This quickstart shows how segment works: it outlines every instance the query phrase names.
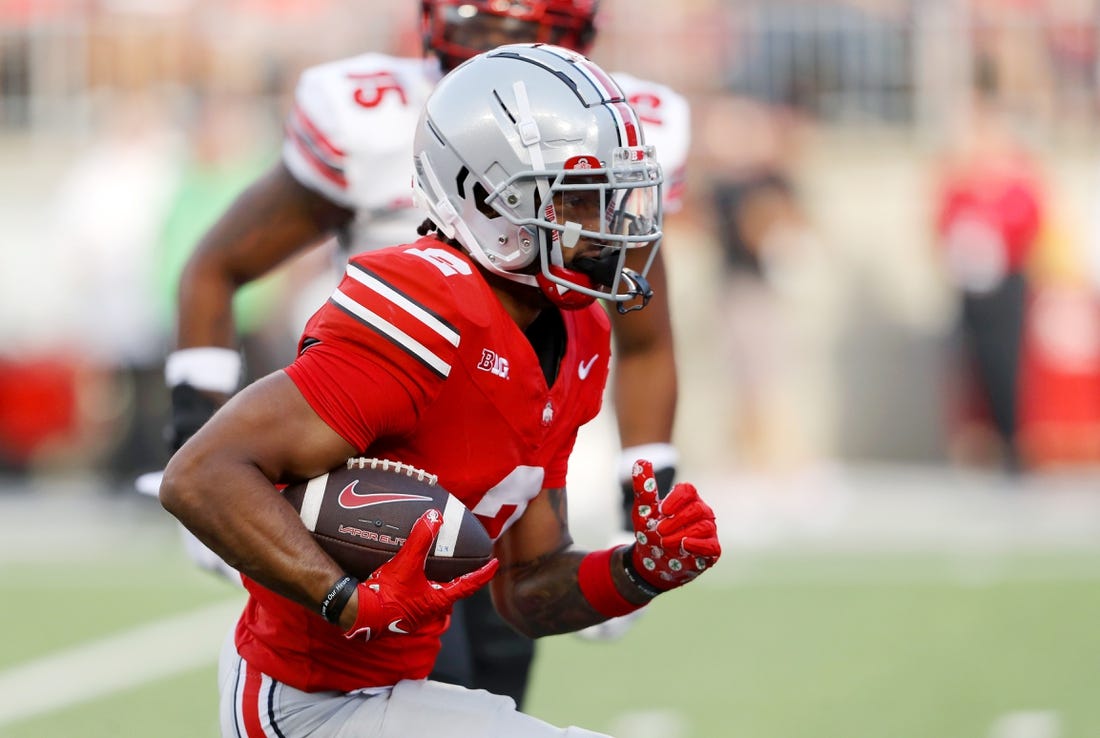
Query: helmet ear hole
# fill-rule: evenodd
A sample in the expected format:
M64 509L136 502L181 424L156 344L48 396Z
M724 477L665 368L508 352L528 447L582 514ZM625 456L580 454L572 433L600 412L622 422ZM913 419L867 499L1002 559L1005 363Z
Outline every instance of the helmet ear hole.
M472 189L472 193L475 206L480 213L490 219L501 217L500 213L495 210L487 201L489 193L480 182L475 182Z

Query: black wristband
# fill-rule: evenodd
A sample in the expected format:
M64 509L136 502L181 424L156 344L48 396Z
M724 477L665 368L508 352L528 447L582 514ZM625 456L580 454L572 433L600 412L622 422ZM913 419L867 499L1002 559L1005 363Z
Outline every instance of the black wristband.
M338 624L340 616L352 594L356 591L359 581L350 575L346 575L336 581L320 604L320 614L328 623Z
M661 594L661 590L654 587L641 577L633 562L633 557L634 545L623 546L623 563L626 575L633 585L643 594L651 599Z
M220 405L211 394L200 390L187 383L182 383L171 388L171 421L165 431L166 439L171 452L175 452L213 416Z

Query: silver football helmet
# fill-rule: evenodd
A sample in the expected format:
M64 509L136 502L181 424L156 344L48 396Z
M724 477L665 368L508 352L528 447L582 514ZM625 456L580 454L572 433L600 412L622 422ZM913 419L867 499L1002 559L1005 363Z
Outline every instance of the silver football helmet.
M561 47L538 44L506 45L472 58L444 77L427 101L414 138L414 196L443 235L460 242L485 269L508 279L540 289L560 308L582 307L599 298L617 303L620 311L644 305L652 294L646 280L661 240L661 170L651 147L645 147L638 118L610 77L587 58ZM637 253L630 263L638 269L626 268L627 253Z

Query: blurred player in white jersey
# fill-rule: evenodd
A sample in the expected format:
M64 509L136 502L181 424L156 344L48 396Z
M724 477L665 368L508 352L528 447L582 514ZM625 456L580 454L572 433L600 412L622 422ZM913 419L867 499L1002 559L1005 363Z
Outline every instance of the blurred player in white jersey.
M282 159L243 193L201 240L185 268L180 281L177 347L166 362L166 379L172 394L172 448L185 442L238 387L242 373L232 317L232 299L237 289L302 251L336 236L348 256L410 240L426 215L412 203L412 137L421 108L443 73L481 51L512 42L551 42L586 53L595 37L599 0L423 0L421 11L425 58L404 58L372 53L317 66L302 73L287 122ZM677 386L664 266L659 252L648 277L655 294L646 310L612 314L615 355L613 401L623 454L620 466L624 536L632 530L629 508L633 495L628 474L634 459L652 459L661 491L671 488L677 456L671 441ZM534 644L503 624L484 590L457 606L433 678L510 695L522 705ZM614 77L641 119L647 144L654 145L665 174L665 213L679 209L689 137L689 111L685 100L667 87L615 72ZM598 634L612 635L627 626L628 618L604 624Z

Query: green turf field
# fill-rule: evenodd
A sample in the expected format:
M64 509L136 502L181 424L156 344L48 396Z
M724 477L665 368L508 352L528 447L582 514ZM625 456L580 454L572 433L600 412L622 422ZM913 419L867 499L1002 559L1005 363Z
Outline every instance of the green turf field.
M1100 554L1093 552L1045 554L842 554L727 551L723 564L695 586L660 599L625 639L612 644L591 644L568 635L542 641L528 710L557 724L574 723L627 738L1056 738L1100 736L1100 637ZM0 684L26 673L15 668L100 638L123 635L139 626L240 598L229 586L189 567L175 547L130 564L108 557L74 564L0 564ZM213 662L148 679L138 685L12 722L0 706L0 735L6 738L197 737L217 735ZM104 660L96 677L106 678L129 663L123 658ZM217 651L209 634L194 649ZM162 656L158 649L141 655L148 661Z

